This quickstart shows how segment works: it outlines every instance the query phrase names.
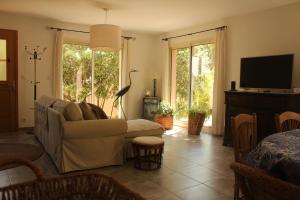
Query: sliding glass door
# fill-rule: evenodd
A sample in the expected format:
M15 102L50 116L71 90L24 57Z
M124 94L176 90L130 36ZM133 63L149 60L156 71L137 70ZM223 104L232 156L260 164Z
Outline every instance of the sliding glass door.
M188 115L189 103L190 89L189 91L190 83L190 56L191 52L190 48L179 48L181 49L176 49L172 50L172 80L174 80L172 83L172 106L175 107L176 112L175 119L179 120L183 120L187 119Z
M175 119L182 122L186 122L188 117L188 112L190 108L196 108L201 110L205 110L209 114L208 119L205 124L207 126L211 126L211 113L213 93L214 58L215 45L213 43L209 44L203 44L185 48L172 49L172 83L171 102L173 106L176 110Z
M114 97L114 96L120 87L120 78L119 74L120 56L120 52L112 52L94 51L90 50L88 46L71 44L64 44L63 49L63 97L65 100L77 102L84 101L95 104L102 108L107 114L110 114ZM118 116L119 113L118 109L114 109L112 116Z

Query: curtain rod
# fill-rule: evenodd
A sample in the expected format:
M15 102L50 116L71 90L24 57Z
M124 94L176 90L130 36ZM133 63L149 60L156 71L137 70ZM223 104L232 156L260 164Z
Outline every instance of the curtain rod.
M91 32L78 30L71 29L61 28L57 27L47 26L47 29L61 31L67 31L72 32L85 33L87 34ZM132 40L130 39L134 40L136 39L135 37L125 36L121 36L122 38L128 40Z
M226 26L222 26L218 27L209 29L196 32L194 32L186 34L176 36L164 38L161 40L165 41L169 41L167 40L172 39L182 37L188 36L201 33L210 31L215 30L220 30L225 29L228 27Z

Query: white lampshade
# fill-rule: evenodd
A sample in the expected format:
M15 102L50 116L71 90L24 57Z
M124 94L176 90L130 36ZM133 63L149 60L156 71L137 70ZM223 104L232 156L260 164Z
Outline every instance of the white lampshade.
M119 26L108 24L98 24L90 27L90 46L92 50L114 51L117 51L121 49L121 29Z

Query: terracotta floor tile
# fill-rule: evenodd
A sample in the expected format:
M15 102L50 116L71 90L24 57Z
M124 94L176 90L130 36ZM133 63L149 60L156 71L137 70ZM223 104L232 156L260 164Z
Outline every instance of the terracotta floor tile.
M218 192L211 188L206 186L206 185L201 184L201 185L183 190L184 191L176 192L176 193L179 197L185 200L197 200L201 199L206 200L215 200L219 199L222 200L224 196L223 194Z
M112 166L89 170L91 172L97 172L106 174L113 177L130 188L151 200L185 200L196 199L215 200L219 199L223 200L232 199L233 191L233 182L234 184L233 174L229 167L230 164L233 160L233 152L232 148L222 146L222 137L217 137L206 134L202 134L198 136L188 136L186 130L175 126L174 130L169 131L163 136L165 144L162 167L158 170L152 171L145 171L134 169L132 160L127 162L121 166ZM0 172L0 187L14 183L23 182L34 179L34 175L27 169L23 167L9 169ZM33 135L24 134L24 131L11 134L3 134L0 138L0 142L19 142L39 145L39 142L35 139ZM34 162L46 177L57 176L59 173L48 155L44 154L39 159Z
M215 171L205 167L201 166L195 166L197 167L186 168L179 171L179 173L180 173L190 178L198 181L202 183L207 182L207 181L216 179L224 177L223 175Z
M160 193L155 194L148 198L146 199L151 200L185 200L181 198L180 198L176 195L175 194L170 192L165 191Z
M178 191L195 186L200 184L200 183L196 181L178 173L176 173L164 178L162 178L158 180L155 180L156 183L169 191L173 192Z
M223 177L225 178L218 178L209 180L204 183L204 184L221 193L229 197L232 197L233 199L234 189L234 180L233 178L229 178Z

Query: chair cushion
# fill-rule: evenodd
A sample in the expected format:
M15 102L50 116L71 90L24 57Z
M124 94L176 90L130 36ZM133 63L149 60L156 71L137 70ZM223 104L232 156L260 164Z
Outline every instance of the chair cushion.
M57 100L53 105L53 109L59 112L64 116L67 121L75 121L82 120L84 119L80 108L79 105L73 102L70 102L62 100Z
M80 104L79 102L79 105L81 109L83 116L85 120L95 120L97 119L96 115L93 111L91 107L85 102L81 102Z

